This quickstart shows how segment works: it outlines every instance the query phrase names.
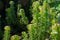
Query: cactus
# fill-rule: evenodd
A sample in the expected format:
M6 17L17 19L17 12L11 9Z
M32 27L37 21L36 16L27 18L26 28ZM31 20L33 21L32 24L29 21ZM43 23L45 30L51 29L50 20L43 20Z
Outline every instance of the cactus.
M32 8L33 7L33 19L32 22L31 22L32 24L30 24L28 25L28 29L29 30L28 32L30 37L31 37L29 38L30 40L45 40L46 39L46 37L44 37L46 34L45 34L47 32L47 25L45 24L50 21L49 20L47 21L47 17L48 17L48 15L47 12L49 12L47 11L48 9L47 9L48 7L46 6L48 4L44 1L44 3L46 3L46 4L43 4L43 9L45 9L41 11L41 10L39 11L40 3L37 0L36 2L33 2ZM43 13L41 13L43 11ZM45 10L47 10L45 11ZM45 13L46 12L46 13ZM49 18L48 19L49 19ZM43 29L43 30L42 30Z
M24 23L26 24L30 23L29 22L26 16L25 17L25 13L23 9L20 9L20 14Z
M16 5L18 6L17 12L17 16L20 17L20 13L19 13L21 8L21 4Z
M29 39L27 40L37 40L36 35L37 37L36 32L37 34L35 26L33 24L29 24L27 27L28 29Z
M10 29L11 31L10 26L5 26L4 28L5 32L4 30L3 40L9 40L10 36Z
M6 17L5 17L7 22L6 24L9 25L9 26L5 26L5 28L4 29L5 31L4 31L3 39L2 40L59 40L59 37L60 37L60 3L59 3L60 1L59 2L57 0L30 0L30 4L31 6L30 6L31 8L30 8L30 12L29 13L31 13L32 16L31 17L32 17L32 21L30 22L28 19L29 17L27 19L27 16L25 15L26 13L25 13L26 10L25 10L27 8L29 10L27 7L25 9L22 8L22 5L20 4L17 5L17 11L15 10L15 6L14 7L15 4L14 1L10 1L9 5L10 4L10 7L6 9ZM12 33L13 36L11 36L11 39L10 39L10 30L11 30L10 26L15 27L15 26L18 26L18 27L16 27L16 30L12 30L13 31L13 33ZM28 30L26 30L27 32L24 31L25 29L23 27L24 26L26 28L27 27ZM1 27L1 16L0 16L0 27ZM22 33L20 33L21 28L22 28L23 30L22 30ZM16 33L16 34L18 34L18 35L13 35L13 33L15 34ZM18 33L16 32L15 31L17 30L18 31ZM20 35L20 34L22 34L22 35ZM20 35L19 37L18 35ZM11 28L14 29L14 28ZM1 29L0 29L1 32ZM27 4L26 5L27 6ZM22 27L20 28L20 27ZM56 2L57 2L57 3ZM55 3L56 3L56 4ZM25 5L24 5L25 6ZM15 32L15 33L14 32ZM20 33L20 34L19 34ZM21 36L21 37L20 37Z
M10 1L9 5L10 3L10 13L12 17L11 16L13 24L17 24L15 23L16 17L15 11L14 8L15 10L14 6L14 2L12 1Z
M22 32L22 36L23 40L28 40L28 36L26 32Z
M12 1L10 1L10 8L6 9L6 13L7 11L6 15L7 17L6 18L8 22L7 22L10 26L12 23L15 24L16 17L14 7L14 2ZM9 21L10 21L10 22L9 23Z
M56 22L53 26L52 24L52 30L51 34L52 40L59 40L60 38L59 39L60 35L60 24L56 24Z
M13 35L12 37L11 35L11 40L20 40L21 38L21 37L17 35Z

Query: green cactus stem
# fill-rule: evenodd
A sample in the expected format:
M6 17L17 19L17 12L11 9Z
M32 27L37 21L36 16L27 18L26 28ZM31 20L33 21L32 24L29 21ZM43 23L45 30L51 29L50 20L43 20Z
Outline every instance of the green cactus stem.
M4 28L5 32L4 30L3 40L9 40L10 36L10 29L11 31L10 26L5 26Z
M25 17L25 13L23 9L20 9L20 14L24 23L26 24L30 23L29 22L26 16Z
M21 37L17 35L13 35L12 37L11 35L11 40L20 40L21 38Z
M22 32L22 36L23 40L28 40L28 36L26 32Z

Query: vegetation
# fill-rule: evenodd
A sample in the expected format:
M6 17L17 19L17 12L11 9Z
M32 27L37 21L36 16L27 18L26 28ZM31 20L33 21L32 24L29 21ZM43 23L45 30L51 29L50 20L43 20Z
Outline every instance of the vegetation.
M30 1L31 5L30 5L30 8L28 9L29 10L30 15L32 18L31 18L33 20L29 21L30 20L29 17L26 16L26 13L25 10L22 8L21 4L19 4L17 5L18 8L17 8L17 11L15 10L15 7L14 7L14 1L10 1L9 5L10 4L10 7L6 9L6 17L5 17L6 22L5 22L7 25L4 27L4 34L2 34L3 36L2 40L60 40L60 3L59 3L60 1L57 1L57 0L38 0L36 1L36 0L32 0ZM2 23L1 23L1 15L0 15L0 27ZM1 31L1 28L0 28L0 31ZM26 29L26 28L28 28ZM23 30L21 31L21 30ZM25 31L25 30L27 30ZM15 12L16 11L16 12ZM16 29L15 29L16 28ZM13 33L14 33L14 34ZM1 35L0 36L1 36Z

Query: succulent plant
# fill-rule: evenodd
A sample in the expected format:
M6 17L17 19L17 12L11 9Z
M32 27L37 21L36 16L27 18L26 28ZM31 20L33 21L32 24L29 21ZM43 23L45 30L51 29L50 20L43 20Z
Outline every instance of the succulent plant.
M21 38L21 37L17 35L13 35L12 37L11 35L11 40L20 40Z
M4 28L5 32L4 30L3 40L9 40L10 36L10 30L11 30L10 26L5 26Z
M3 39L2 40L60 40L60 3L59 3L60 1L58 3L58 0L31 0L29 1L30 3L28 3L30 5L30 10L29 10L29 8L27 8L28 6L27 4L26 5L22 3L20 4L19 3L16 5L18 7L15 9L15 2L14 1L10 1L9 4L11 6L9 8L6 9L6 17L5 18L6 18L6 25L9 25L9 26L6 26L4 27L4 35L3 35ZM31 16L32 18L31 18L32 19L31 22L28 20L31 19L29 17L26 16L26 10L29 11L28 13L31 13L32 16ZM1 27L1 24L3 25L1 21L2 15L0 16L0 27ZM14 33L11 34L11 35L13 35L13 36L10 36L10 31L13 31ZM25 28L27 28L28 30L26 30L27 32L25 32ZM25 9L22 8L23 7L22 5L24 5ZM24 29L22 30L22 33L20 33L21 32L21 29ZM1 6L2 2L0 3ZM16 35L13 35L14 34L16 33ZM23 2L23 0L20 1ZM0 32L1 32L1 29L0 29ZM1 34L3 34L3 33L0 34L1 37ZM11 30L12 28L13 30ZM18 31L18 33L16 31ZM20 35L20 36L17 36ZM18 26L16 27L16 26ZM23 27L23 26L25 26ZM24 28L24 27L26 27ZM14 29L16 29L14 30ZM17 35L17 34L19 34ZM25 0L24 1L25 1ZM25 2L26 3L26 2ZM26 7L25 6L26 6ZM16 9L17 9L17 10ZM28 9L28 10L27 9ZM28 18L29 18L29 19Z

